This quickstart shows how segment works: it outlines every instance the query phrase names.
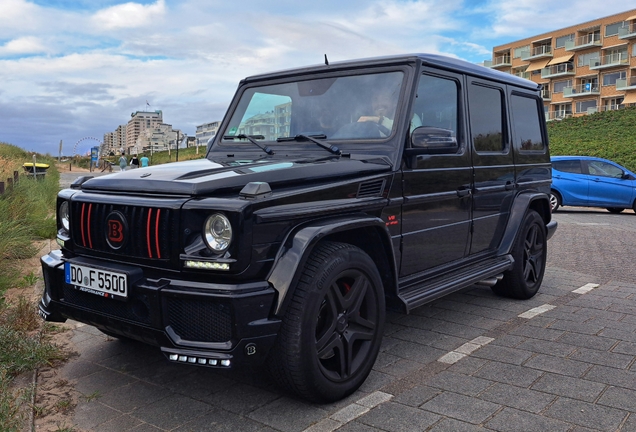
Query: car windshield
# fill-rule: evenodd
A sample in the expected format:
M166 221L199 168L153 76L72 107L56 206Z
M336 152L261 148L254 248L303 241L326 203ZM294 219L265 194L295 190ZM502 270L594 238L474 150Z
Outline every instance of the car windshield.
M223 135L223 141L235 143L257 135L259 140L268 141L290 142L289 137L306 136L318 136L327 140L384 139L392 134L396 123L395 115L403 79L403 72L387 72L383 73L324 78L248 88L242 95L240 100Z

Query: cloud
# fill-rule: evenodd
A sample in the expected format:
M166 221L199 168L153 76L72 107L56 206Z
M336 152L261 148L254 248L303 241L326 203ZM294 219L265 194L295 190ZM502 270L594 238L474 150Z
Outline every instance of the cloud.
M21 37L10 41L0 47L0 56L17 55L26 55L46 52L46 47L38 37Z
M146 27L151 24L155 25L159 25L161 20L166 14L165 0L157 0L157 2L149 5L145 5L131 2L113 6L103 9L95 13L91 19L92 24L99 28L110 30L126 28L133 28Z

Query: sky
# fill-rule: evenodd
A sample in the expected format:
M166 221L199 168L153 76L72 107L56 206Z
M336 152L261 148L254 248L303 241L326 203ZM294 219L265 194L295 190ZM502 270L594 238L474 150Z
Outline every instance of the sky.
M195 135L197 125L222 119L241 79L254 74L323 63L326 53L330 62L404 53L437 53L479 63L491 59L492 47L629 10L630 6L623 0L574 0L561 2L552 0L319 0L309 2L294 0L140 0L129 2L114 0L0 0L0 140L27 150L57 156L62 141L62 155L83 154L102 141L105 134L128 122L133 112L163 110L163 121L191 136Z

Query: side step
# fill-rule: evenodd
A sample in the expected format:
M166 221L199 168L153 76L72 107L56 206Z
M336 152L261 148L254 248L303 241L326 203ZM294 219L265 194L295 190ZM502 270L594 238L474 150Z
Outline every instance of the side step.
M417 285L411 286L404 290L399 292L398 296L403 303L407 313L413 309L450 293L474 284L480 284L491 286L498 280L503 272L511 269L514 261L511 255L504 255L453 271L434 278L428 279Z

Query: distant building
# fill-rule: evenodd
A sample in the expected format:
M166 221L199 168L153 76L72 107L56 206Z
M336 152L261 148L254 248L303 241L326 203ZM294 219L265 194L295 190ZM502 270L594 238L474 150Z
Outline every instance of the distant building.
M197 126L195 136L196 144L197 146L202 145L206 145L209 140L215 136L218 130L220 125L220 121L215 121L213 122L207 123Z
M546 119L551 120L572 116L586 115L600 111L617 109L636 103L636 9L520 40L493 48L492 60L485 61L484 66L493 68L522 77L543 85L543 96Z
M291 110L291 102L274 106L274 111L267 112L262 114L258 114L249 118L240 124L238 130L238 134L253 135L263 135L265 140L274 140L280 136L287 136L290 132Z
M138 138L148 130L154 129L159 125L163 123L162 112L161 110L156 110L151 112L143 111L137 111L131 114L131 118L126 127L126 153L136 152L137 153L141 152L142 146L139 145Z

